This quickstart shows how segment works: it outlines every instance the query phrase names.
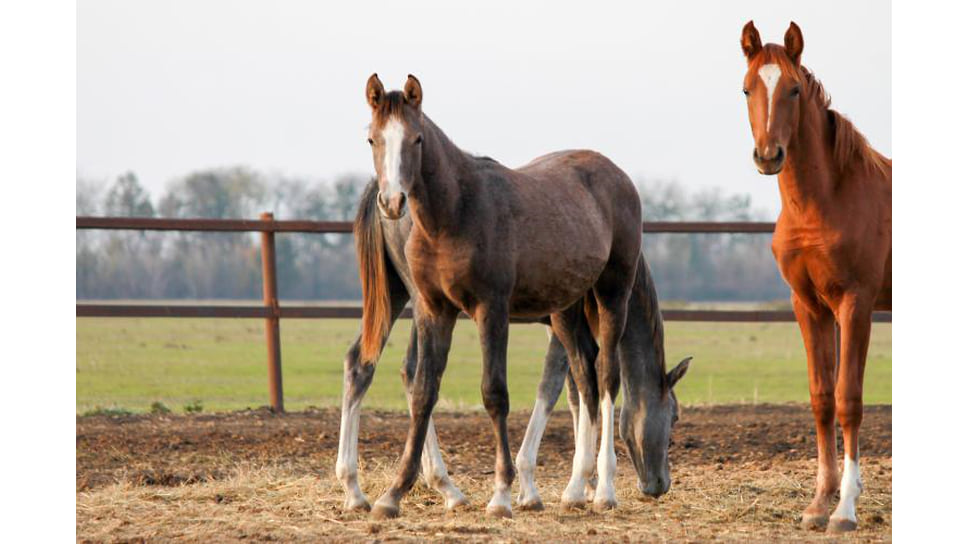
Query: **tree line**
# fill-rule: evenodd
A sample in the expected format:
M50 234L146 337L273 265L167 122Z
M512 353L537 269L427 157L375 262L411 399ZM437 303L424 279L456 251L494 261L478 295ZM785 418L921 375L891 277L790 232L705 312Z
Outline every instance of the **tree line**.
M244 233L102 231L76 231L76 299L257 299L261 297L260 245L256 234ZM158 198L153 198L132 172L123 174L109 184L78 178L76 188L76 214L85 215L191 218L254 218L264 211L273 211L277 219L352 221L367 177L352 174L323 181L269 175L244 167L198 170L170 183ZM769 301L788 298L789 292L778 273L769 249L769 236L741 234L645 234L643 246L662 299L689 301ZM344 234L283 234L276 235L278 285L280 298L292 300L359 300L360 294L352 236ZM754 210L749 195L729 194L719 189L690 193L674 181L645 181L638 183L646 221L742 221L769 220L765 213Z

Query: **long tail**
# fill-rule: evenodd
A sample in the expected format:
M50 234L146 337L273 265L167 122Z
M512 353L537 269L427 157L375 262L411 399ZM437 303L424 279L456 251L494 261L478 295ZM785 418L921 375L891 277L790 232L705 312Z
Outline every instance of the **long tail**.
M371 364L376 362L382 349L383 340L388 333L391 321L391 304L383 235L377 208L378 185L371 181L364 191L354 225L354 233L363 297L363 311L361 341L361 363Z

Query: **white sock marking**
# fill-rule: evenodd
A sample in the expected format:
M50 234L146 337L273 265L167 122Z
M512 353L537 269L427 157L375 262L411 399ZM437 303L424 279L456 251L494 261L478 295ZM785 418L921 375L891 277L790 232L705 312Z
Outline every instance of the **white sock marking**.
M778 64L765 64L757 71L767 89L768 111L767 131L770 130L772 115L773 96L778 82L781 75L781 70Z
M601 416L602 426L601 441L597 464L598 474L598 484L596 489L595 498L595 503L616 502L616 494L614 486L614 480L617 466L614 445L614 403L607 392L601 402Z
M339 445L336 469L337 476L343 485L346 497L346 507L352 507L357 506L366 502L366 498L360 488L358 481L358 444L360 409L359 401L348 407L344 406L341 415Z
M392 195L403 191L400 177L402 145L405 131L401 122L397 119L391 117L384 126L382 133L385 148L384 159L384 172L387 182L387 194Z
M845 519L856 522L856 502L862 490L862 486L859 461L850 459L845 453L844 462L844 468L842 476L840 492L840 501L832 517L834 518Z
M458 504L466 500L463 494L453 484L450 479L439 446L432 417L429 422L421 460L424 477L429 487L436 489L445 499L446 509L452 509Z
M562 502L580 503L585 501L584 489L588 478L592 476L594 470L595 428L592 424L588 407L584 399L579 394L579 415L578 432L576 439L572 473L571 478L562 496Z
M535 470L539 446L547 423L548 402L543 396L539 395L536 400L523 442L517 455L515 463L519 473L520 485L520 491L518 499L518 503L522 505L529 505L540 501L540 495L535 483Z

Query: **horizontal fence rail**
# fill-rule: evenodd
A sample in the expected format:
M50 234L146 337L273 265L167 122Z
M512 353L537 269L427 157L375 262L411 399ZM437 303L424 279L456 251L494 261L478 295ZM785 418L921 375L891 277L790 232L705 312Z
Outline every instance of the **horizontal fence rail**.
M261 232L264 306L242 305L98 304L76 303L76 317L216 318L257 318L266 320L270 401L274 411L283 412L279 318L360 318L363 310L358 306L282 306L278 301L276 284L275 233L298 233L343 234L352 233L352 222L338 221L276 220L271 213L264 213L259 220L234 219L103 217L76 216L76 229L85 230L194 231L201 232ZM707 234L768 234L774 232L775 222L643 222L643 233ZM662 309L663 319L671 321L712 322L794 322L795 317L792 311L749 310L704 310ZM891 323L891 312L874 312L873 322ZM406 308L400 317L412 318L411 308ZM522 323L535 321L511 319L515 322Z

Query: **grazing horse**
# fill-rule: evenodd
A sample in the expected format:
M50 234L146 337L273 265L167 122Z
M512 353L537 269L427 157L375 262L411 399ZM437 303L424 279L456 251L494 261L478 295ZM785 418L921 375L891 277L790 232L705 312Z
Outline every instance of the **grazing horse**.
M623 342L635 342L639 347L635 358L622 357L621 380L625 399L620 420L620 430L639 475L639 489L645 494L658 496L667 491L670 485L668 455L669 435L679 413L673 387L688 369L688 358L666 374L662 318L654 284L643 254L640 259L631 298ZM377 284L387 293L391 319L387 331L415 292L405 253L405 244L412 228L411 216L405 215L398 220L389 220L377 211L377 182L371 182L364 191L354 227L365 293L373 293ZM576 384L568 369L568 361L563 345L549 330L549 344L533 413L515 463L521 477L517 505L526 510L541 510L543 505L534 480L538 449L549 416L567 380L569 406L572 414L576 444L579 439L579 396ZM344 364L344 392L336 473L345 490L345 510L368 510L370 506L358 483L358 441L360 406L374 375L375 365L361 363L359 336L347 353ZM467 500L451 481L441 454L431 417L421 459L423 476L428 486L437 490L443 497L448 510L467 504ZM416 328L412 328L410 340L401 375L409 392L416 366ZM588 360L594 360L598 349L594 339L583 338L579 345ZM586 475L585 499L593 501L595 489L594 477ZM594 312L594 297L586 296L586 311ZM649 433L643 431L642 417L647 418ZM551 324L545 316L536 321ZM373 296L368 303L378 302ZM588 328L598 328L593 322Z
M863 409L862 388L873 310L891 310L891 161L877 152L848 120L830 107L830 100L819 81L800 63L804 40L798 25L791 23L782 45L762 43L752 20L742 29L741 46L748 62L744 86L754 141L753 160L759 172L766 175L777 174L782 205L771 247L784 280L791 286L792 302L806 348L812 408L817 426L818 468L816 495L803 514L802 526L840 532L857 528L856 501L861 491L858 441ZM840 488L840 500L832 516L827 516L838 485L834 416L840 421L844 440L844 465ZM835 352L835 322L841 327L839 369Z
M397 477L371 510L375 518L399 516L399 502L416 480L429 422L447 360L453 328L461 310L474 319L478 327L483 355L482 397L495 434L495 490L486 510L489 516L511 516L510 490L514 475L507 433L508 400L506 366L509 317L551 316L551 326L564 347L579 390L579 436L588 437L601 412L602 441L599 453L599 477L594 503L598 509L615 506L614 400L617 396L620 377L618 350L625 324L628 301L635 278L641 243L641 212L638 194L629 177L609 160L592 151L566 151L543 156L514 171L490 159L474 157L460 150L422 111L422 86L410 75L403 91L386 92L375 73L366 84L366 98L372 113L369 136L379 187L377 209L391 221L409 212L414 223L404 249L416 292L414 319L417 336L417 363L410 389L411 422ZM360 353L365 365L375 363L392 316L386 296L368 293L380 302L365 302ZM583 298L590 290L596 300L600 350L592 362L580 350ZM582 471L567 486L563 502L584 502L585 482L593 470ZM574 466L593 467L587 446L581 444Z

